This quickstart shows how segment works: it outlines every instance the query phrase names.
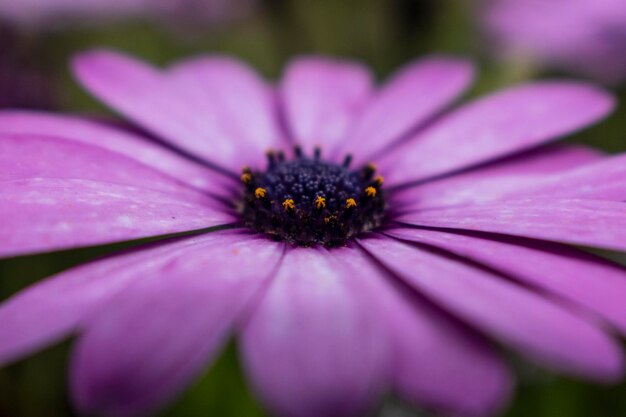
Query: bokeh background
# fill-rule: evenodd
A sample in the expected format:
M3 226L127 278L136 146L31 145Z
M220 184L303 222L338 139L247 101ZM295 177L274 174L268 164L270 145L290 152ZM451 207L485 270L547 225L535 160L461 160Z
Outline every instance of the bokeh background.
M109 6L93 10L88 7L56 9L43 7L58 0L0 0L0 108L32 108L115 117L80 90L68 72L68 60L77 51L104 46L120 49L159 64L200 53L230 54L246 61L270 79L277 79L284 65L294 56L311 53L336 55L360 60L370 66L381 79L409 60L431 53L454 54L472 58L480 69L478 81L469 96L477 95L532 78L559 77L579 77L565 70L547 70L523 57L502 59L493 53L494 36L480 26L480 0L168 0L112 0L100 3ZM515 398L504 415L510 417L626 417L626 384L615 386L598 386L553 375L518 362L519 384ZM0 417L56 417L73 415L67 399L65 370L71 340L0 370ZM163 416L265 416L264 412L247 389L237 358L237 347L232 343L220 358ZM17 258L0 261L0 301L40 279L85 261L140 242ZM569 139L613 152L626 151L626 105L622 103L608 120ZM411 408L390 397L374 415L384 417L433 416L426 411ZM608 86L626 103L625 83L613 82ZM124 2L137 4L128 10L111 9ZM603 254L623 262L621 254ZM7 3L14 3L13 10L7 11ZM622 51L626 57L626 35ZM95 0L81 0L84 6ZM208 8L203 1L216 3ZM19 11L21 2L28 7Z

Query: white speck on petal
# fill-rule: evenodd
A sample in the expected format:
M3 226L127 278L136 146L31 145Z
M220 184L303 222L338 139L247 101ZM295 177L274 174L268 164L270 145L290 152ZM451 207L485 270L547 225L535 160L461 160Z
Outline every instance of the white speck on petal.
M117 222L122 225L125 226L129 226L133 225L133 221L129 216L125 215L122 215L117 218Z
M40 198L38 201L39 204L44 205L54 205L58 202L54 199L50 198Z

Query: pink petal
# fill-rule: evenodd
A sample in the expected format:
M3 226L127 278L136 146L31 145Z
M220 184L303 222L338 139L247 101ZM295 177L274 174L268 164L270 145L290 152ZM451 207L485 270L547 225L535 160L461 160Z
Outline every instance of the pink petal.
M519 196L527 197L534 196L543 196L555 198L575 198L620 201L626 201L626 155L617 155L567 172L554 174L540 182L529 184L516 193L509 192L505 197L512 198Z
M353 62L310 57L295 60L287 68L280 86L281 97L287 124L296 142L300 143L308 153L316 146L322 147L322 151L328 152L334 148L339 140L345 136L355 117L365 104L372 90L372 76L366 68Z
M0 132L23 134L30 134L54 137L71 140L103 148L124 155L168 174L183 182L208 191L222 190L224 186L224 179L222 175L216 175L214 171L210 170L149 141L145 138L105 124L79 117L49 113L29 111L1 111L0 116Z
M528 149L571 133L597 121L608 114L614 106L614 100L608 93L585 84L568 82L536 82L515 87L490 95L464 106L435 123L429 128L417 134L384 157L379 164L385 176L393 183L406 183L458 170Z
M217 121L210 109L202 108L181 84L180 78L158 70L134 59L112 51L101 50L83 54L76 58L73 65L75 74L84 87L101 100L134 122L156 135L182 149L223 167L236 171L250 163L249 158L252 146L256 146L260 154L264 151L262 143L247 143L240 137L222 128L224 114L220 114ZM248 97L243 95L241 105L242 110L246 108L245 101ZM231 86L235 73L224 88ZM200 83L196 88L203 88Z
M392 382L397 393L415 404L466 416L490 415L506 402L513 384L512 376L500 358L481 338L462 328L419 299L410 295L404 288L400 288L390 276L380 273L366 254L349 249L336 249L340 252L341 268L358 277L360 286L372 296L372 308L379 309L378 314L385 318L392 343Z
M358 291L358 276L348 275L332 261L339 256L335 251L297 248L288 252L275 278L243 332L242 346L245 363L251 381L270 409L278 414L296 417L361 415L379 396L387 370L387 341L381 319L370 306L371 298L365 293Z
M125 156L94 146L87 145L74 141L30 134L10 135L0 133L0 181L4 181L40 178L59 179L82 179L128 185L177 195L183 201L189 200L194 202L202 198L202 194L171 177Z
M102 304L114 294L125 289L130 283L137 279L142 279L172 262L182 253L196 246L202 248L207 244L215 241L228 232L218 232L209 234L140 247L133 250L71 269L34 285L14 296L0 305L0 319L3 324L0 328L0 364L5 364L26 356L65 337L76 330L85 320L94 308Z
M482 13L482 26L488 30L492 50L501 58L507 59L522 54L528 59L532 59L534 65L565 70L569 73L578 73L606 83L621 83L626 75L626 61L623 56L624 46L622 42L623 24L626 20L624 0L607 0L600 2L589 0L576 1L560 0L547 1L539 0L514 1L491 1Z
M531 359L552 369L603 381L613 381L622 376L623 364L621 351L617 343L589 321L523 288L482 270L476 269L452 259L389 239L363 240L363 245L378 259L398 274L410 285L446 310Z
M372 157L424 122L448 105L466 89L473 79L474 71L470 62L460 59L442 56L434 56L417 60L398 71L372 98L356 117L345 140L338 143L338 154L345 153L355 154L357 164L368 162L357 157Z
M283 145L286 141L278 123L277 106L273 91L253 70L242 63L231 58L218 56L207 56L184 61L176 65L168 71L188 96L189 100L201 111L204 129L211 129L238 144L238 152L245 156L245 164L254 165L265 161L265 150ZM213 155L218 161L221 155Z
M234 217L226 213L220 205L209 197L193 202L175 196L146 189L104 182L85 180L40 178L36 179L1 182L2 192L0 196L0 256L4 257L46 251L73 248L207 228L234 222Z
M264 239L241 235L219 233L208 242L190 246L165 262L158 258L155 263L144 263L143 274L101 306L85 324L86 330L81 336L74 353L72 368L72 394L77 407L84 413L123 416L145 415L170 401L198 376L218 352L237 319L275 268L282 254L281 245Z
M541 186L553 175L573 173L576 168L602 160L604 156L593 149L580 146L571 146L553 145L503 160L469 172L403 189L393 197L397 202L407 208L422 209L451 205L468 204L500 199L506 196L526 195L524 190L528 187Z
M410 228L388 230L388 235L403 239L431 244L498 270L530 286L544 290L584 307L598 315L626 334L626 310L623 303L626 298L626 269L584 252L567 246L518 238L510 239L494 236L478 236Z
M596 200L556 199L548 197L526 199L497 201L460 207L452 207L413 212L399 216L396 220L414 225L490 232L527 237L616 250L626 250L626 204L619 202Z

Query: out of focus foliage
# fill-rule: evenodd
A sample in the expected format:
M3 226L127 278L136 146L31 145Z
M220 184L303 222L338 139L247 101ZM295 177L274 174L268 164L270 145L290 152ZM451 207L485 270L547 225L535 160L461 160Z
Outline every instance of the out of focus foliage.
M107 46L123 50L157 63L165 63L185 56L202 53L232 54L248 62L268 77L276 79L284 65L294 55L317 53L345 56L361 60L371 66L381 78L408 61L428 53L449 53L472 57L480 69L479 79L471 94L475 95L532 77L558 76L562 74L537 74L522 66L511 66L490 61L486 52L486 43L474 26L472 6L478 1L443 0L267 0L259 3L249 16L216 25L202 24L183 24L181 28L174 22L141 21L136 15L132 20L46 31L17 30L19 40L11 41L13 50L0 59L0 67L22 64L44 76L51 86L49 91L42 87L38 91L52 95L45 104L33 103L33 107L54 107L63 111L86 113L107 111L78 88L68 73L68 62L75 52L95 47ZM626 385L611 387L596 386L547 374L520 363L518 367L520 381L515 399L506 417L611 417L626 416ZM66 370L71 343L66 342L0 371L0 417L56 417L73 415L66 397ZM248 389L237 361L236 346L231 344L220 359L172 408L164 411L163 416L264 416L263 412ZM120 249L119 245L19 258L0 261L0 299L4 299L33 282L86 260ZM626 107L622 104L611 119L569 140L580 141L614 152L626 150ZM377 414L390 417L431 415L424 411L417 411L390 399ZM10 41L3 34L6 27L0 27L0 47ZM626 102L625 88L617 86L616 91Z

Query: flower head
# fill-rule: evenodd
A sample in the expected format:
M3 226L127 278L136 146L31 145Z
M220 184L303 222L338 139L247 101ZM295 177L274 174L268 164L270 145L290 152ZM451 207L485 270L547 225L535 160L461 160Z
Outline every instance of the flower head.
M485 0L481 20L492 39L493 47L503 56L522 55L531 59L544 66L582 74L607 82L616 82L626 80L626 0L597 1L593 0Z
M93 23L124 19L149 19L161 21L166 17L170 20L175 19L201 24L217 24L237 18L249 12L253 5L253 0L87 0L21 0L0 2L0 19L21 27L40 30L62 28L69 25L74 27Z
M351 156L347 155L341 164L322 160L321 151L318 147L312 156L305 156L300 148L296 144L293 161L286 160L284 153L280 152L276 155L272 152L268 152L268 165L266 171L253 172L246 166L241 177L245 187L241 210L243 220L247 226L254 230L273 235L279 239L301 246L320 244L327 246L344 245L352 236L375 228L381 224L385 206L383 195L380 190L382 183L373 177L375 170L368 166L355 170L350 169Z
M187 232L69 270L25 290L0 305L0 363L9 363L69 335L78 334L70 375L73 402L81 412L120 416L142 415L175 398L215 357L229 336L236 336L250 384L269 409L282 416L359 416L390 390L413 403L468 416L492 414L505 403L514 382L508 365L494 347L502 344L525 359L555 371L599 381L613 381L623 376L622 350L607 330L626 333L625 269L570 245L626 250L624 156L606 157L585 147L549 145L551 141L600 120L614 107L610 95L582 83L547 81L516 86L446 111L472 80L472 66L459 58L431 57L410 64L377 89L367 68L351 62L315 57L292 61L277 87L267 84L241 63L227 57L206 57L184 61L162 70L114 52L98 51L79 56L73 66L78 79L90 92L151 135L147 136L75 117L17 111L0 113L0 216L0 255L13 256Z
M32 62L28 59L24 59L24 55L19 52L17 35L9 27L1 26L0 31L0 73L0 108L31 108L48 109L54 106L55 99L53 84L46 74Z

